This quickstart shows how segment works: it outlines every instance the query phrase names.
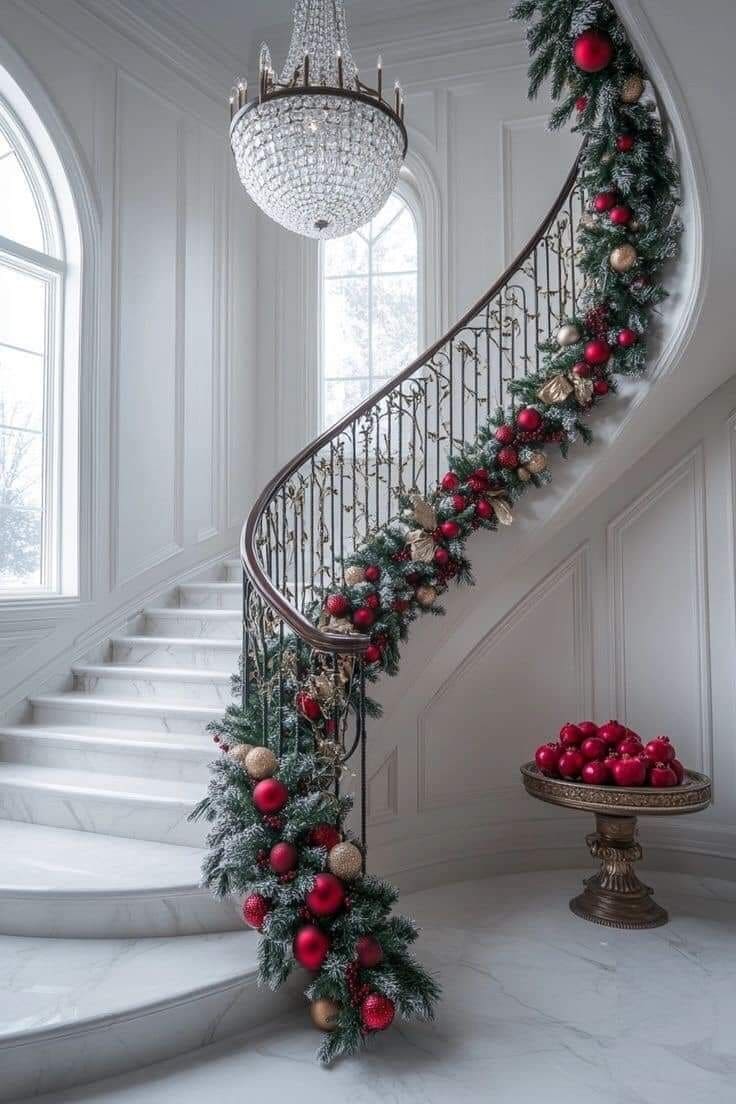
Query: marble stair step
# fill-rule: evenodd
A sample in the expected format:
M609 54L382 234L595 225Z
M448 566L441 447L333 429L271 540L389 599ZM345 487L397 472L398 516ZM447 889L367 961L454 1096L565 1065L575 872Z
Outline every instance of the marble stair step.
M77 664L72 668L75 689L94 696L125 698L144 701L155 701L164 700L184 703L220 705L224 709L233 701L232 686L232 672L225 670L173 667L162 667L118 664L112 662L105 664Z
M216 581L204 581L181 584L177 587L180 607L185 608L212 609L224 609L242 611L242 586L241 582Z
M242 929L238 901L219 902L199 884L203 851L198 848L112 836L0 819L0 853L4 856L0 872L0 934L43 937L98 938L181 935Z
M126 729L144 728L161 734L206 735L206 727L212 721L221 718L224 712L224 705L196 704L166 700L146 700L137 698L105 697L78 691L70 691L65 693L33 696L30 700L34 723L44 727L49 724L88 725Z
M12 1101L75 1086L189 1052L212 1042L259 1026L295 1003L296 988L292 985L275 994L257 987L257 934L242 930L238 932L143 939L45 939L0 937L0 974L3 978L3 999L0 1009L0 1101Z
M242 637L242 609L212 609L172 607L150 607L144 610L144 633L156 636L216 638L220 639L225 637L240 641Z
M84 772L26 764L0 763L0 818L131 838L201 847L206 833L206 824L188 822L189 814L205 792L205 785L139 776Z
M70 732L32 725L0 729L0 761L54 767L82 772L118 773L129 776L141 775L168 780L196 783L204 787L208 778L207 765L215 756L214 745L191 737L162 740L157 733L95 728L88 726L86 731Z
M116 637L111 640L112 661L116 663L191 668L237 671L241 647L240 639L216 638L205 639L194 637L160 637L137 635Z

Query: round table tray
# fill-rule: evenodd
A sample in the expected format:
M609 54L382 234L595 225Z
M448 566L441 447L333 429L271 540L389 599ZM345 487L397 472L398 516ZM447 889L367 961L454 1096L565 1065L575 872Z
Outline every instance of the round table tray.
M533 761L521 767L524 786L531 796L554 804L594 813L606 814L610 816L673 815L696 812L705 809L711 802L711 781L707 776L686 770L682 785L667 788L598 786L548 777L541 772Z

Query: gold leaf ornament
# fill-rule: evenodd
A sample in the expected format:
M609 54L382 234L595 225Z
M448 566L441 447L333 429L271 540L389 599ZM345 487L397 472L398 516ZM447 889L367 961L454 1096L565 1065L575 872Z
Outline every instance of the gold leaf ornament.
M539 399L547 405L556 405L565 401L573 392L575 388L568 378L564 373L560 373L550 378L540 389L537 394Z
M493 506L496 517L500 525L508 526L512 524L513 520L513 515L512 510L505 498L498 497L499 492L490 494L493 501Z
M437 515L430 503L418 495L411 495L411 502L414 520L423 529L430 532L437 528L438 522Z
M423 529L411 530L407 535L407 543L410 547L411 557L412 561L427 563L434 562L435 543L431 535Z
M576 399L579 404L585 406L589 405L592 399L594 387L592 379L573 377L573 385Z

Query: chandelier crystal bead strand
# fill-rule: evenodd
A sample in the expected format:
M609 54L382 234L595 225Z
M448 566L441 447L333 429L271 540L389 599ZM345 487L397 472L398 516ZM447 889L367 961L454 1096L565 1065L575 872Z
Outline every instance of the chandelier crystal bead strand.
M396 186L407 148L402 87L396 85L392 104L383 97L383 66L379 56L375 88L362 82L348 41L343 0L296 0L291 45L280 77L275 74L268 45L261 46L257 95L249 101L247 83L241 82L232 90L230 140L239 176L249 195L266 215L287 229L311 238L331 238L345 235L364 225L380 210Z

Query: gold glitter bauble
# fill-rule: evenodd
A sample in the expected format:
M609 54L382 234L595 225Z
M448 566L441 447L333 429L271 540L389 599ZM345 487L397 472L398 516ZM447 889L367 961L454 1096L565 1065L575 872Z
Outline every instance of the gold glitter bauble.
M229 757L245 770L246 767L246 759L249 753L253 750L253 746L246 743L233 746L228 753Z
M641 97L644 91L645 85L643 80L638 74L634 74L626 79L621 89L620 97L622 102L628 104L636 103Z
M257 780L261 780L272 776L278 768L278 760L275 754L269 749L265 747L254 747L247 756L245 763L246 769L250 777Z
M310 1016L315 1027L322 1031L333 1031L337 1026L337 1021L341 1008L337 1003L326 998L321 998L312 1002L310 1006Z
M531 480L531 473L526 467L520 466L522 467L517 468L517 475L521 482L527 482Z
M357 585L365 581L365 572L363 568L357 565L354 565L347 568L344 573L344 577L346 584L350 586Z
M328 865L331 872L336 876L345 880L351 880L359 876L362 871L362 855L359 849L352 843L342 842L331 848L328 855Z
M582 335L580 329L574 324L568 323L561 326L557 332L556 337L557 344L562 347L566 347L578 343L581 339Z
M423 608L429 608L433 605L437 598L437 593L436 589L430 586L419 586L416 591L416 598L419 605Z
M525 463L525 468L534 475L538 475L546 469L547 465L547 457L545 453L541 451L535 451Z
M637 262L638 258L637 252L633 245L626 243L614 249L610 255L609 262L612 269L618 273L625 273L631 270Z

